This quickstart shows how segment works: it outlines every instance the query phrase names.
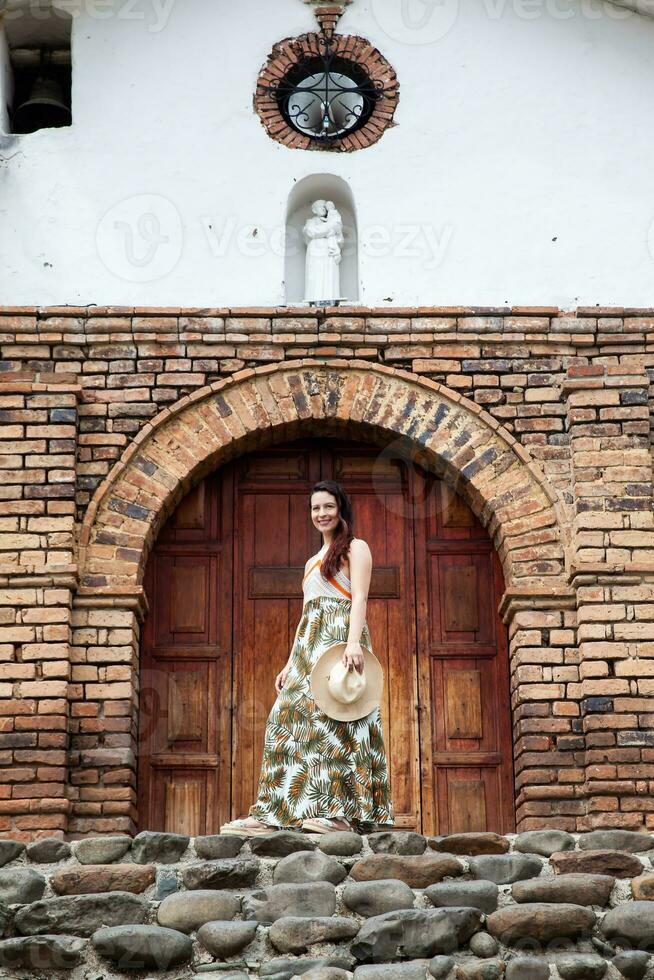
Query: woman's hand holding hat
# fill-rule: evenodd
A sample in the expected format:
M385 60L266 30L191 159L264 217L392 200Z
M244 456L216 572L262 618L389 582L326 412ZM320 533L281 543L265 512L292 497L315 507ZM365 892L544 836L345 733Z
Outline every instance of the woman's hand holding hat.
M358 651L352 651L351 645L343 642L337 642L323 652L314 665L310 677L311 693L318 707L332 719L342 721L356 720L365 716L380 705L383 686L383 670L376 656L368 648L362 648L363 654L364 670L353 669L351 665ZM350 646L347 666L344 654Z
M349 669L356 669L359 673L363 673L364 667L364 655L360 644L357 640L356 642L348 642L344 651L342 660L345 667Z

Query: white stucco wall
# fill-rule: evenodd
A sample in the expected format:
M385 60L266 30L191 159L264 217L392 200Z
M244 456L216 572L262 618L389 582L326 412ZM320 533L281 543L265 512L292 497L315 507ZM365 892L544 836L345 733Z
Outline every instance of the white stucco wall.
M89 0L73 25L73 127L16 137L0 170L0 304L273 305L284 302L283 228L289 193L295 181L313 173L331 173L347 179L354 197L360 242L360 302L370 305L457 304L654 305L654 20L592 0L354 0L339 24L340 30L368 36L396 68L402 89L396 124L376 146L351 154L292 151L268 139L251 106L256 74L276 40L314 28L313 12L299 0L115 0L114 8Z

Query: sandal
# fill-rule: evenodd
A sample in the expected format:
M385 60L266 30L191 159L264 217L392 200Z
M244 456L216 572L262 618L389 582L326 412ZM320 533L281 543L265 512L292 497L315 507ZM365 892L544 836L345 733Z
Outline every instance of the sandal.
M245 822L249 818L240 818L221 825L219 833L227 835L236 835L246 837L251 837L267 835L279 829L278 827L266 824L262 821L259 821L260 826L254 826Z
M316 817L303 820L302 825L302 830L306 832L323 834L336 831L337 832L353 831L353 827L347 820L322 818ZM337 826L338 822L346 825L343 827Z

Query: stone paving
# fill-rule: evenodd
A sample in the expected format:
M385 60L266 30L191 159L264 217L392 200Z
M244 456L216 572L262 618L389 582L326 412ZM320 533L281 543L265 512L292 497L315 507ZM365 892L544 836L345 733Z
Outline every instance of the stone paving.
M222 835L200 837L145 831L136 836L108 835L67 842L52 838L27 843L0 839L0 976L14 980L61 977L84 980L125 977L206 980L245 980L256 977L271 980L428 980L544 980L559 977L563 980L652 980L654 971L654 835L613 829L578 835L548 829L508 836L476 833L427 838L407 831L362 835L346 832L317 835L281 831L253 839Z

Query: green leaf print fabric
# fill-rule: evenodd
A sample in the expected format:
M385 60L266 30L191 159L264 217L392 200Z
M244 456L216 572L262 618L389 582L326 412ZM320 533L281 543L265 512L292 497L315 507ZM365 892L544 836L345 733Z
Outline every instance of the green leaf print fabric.
M351 600L320 595L305 601L296 641L293 647L287 679L268 716L257 799L248 814L275 826L299 827L303 819L318 817L348 820L364 832L373 825L392 825L394 821L379 707L358 721L346 722L330 719L316 705L310 692L310 672L324 650L338 642L347 642ZM367 623L361 634L361 645L372 649Z

